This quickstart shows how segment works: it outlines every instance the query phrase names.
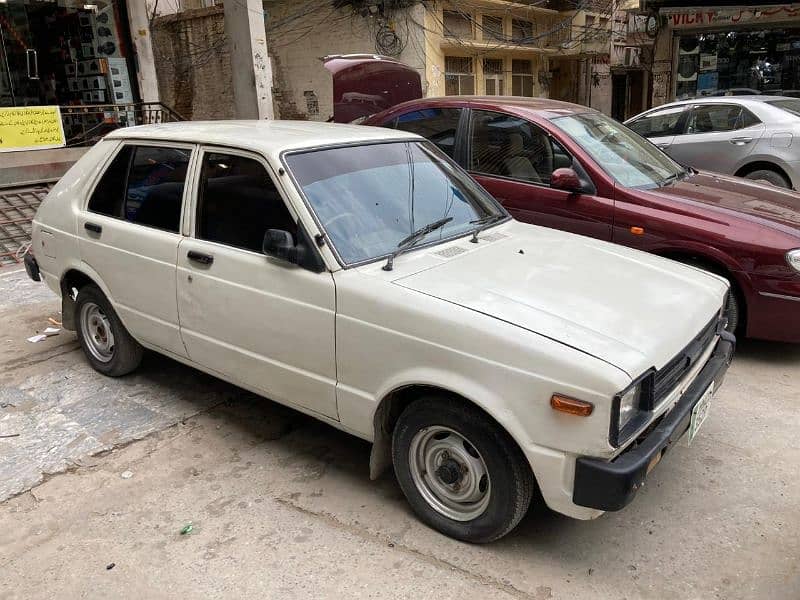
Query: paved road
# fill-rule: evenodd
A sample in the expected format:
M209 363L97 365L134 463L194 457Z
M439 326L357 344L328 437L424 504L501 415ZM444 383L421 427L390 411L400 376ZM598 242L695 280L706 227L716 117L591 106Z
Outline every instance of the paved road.
M152 354L136 375L114 381L96 374L85 365L72 333L65 333L35 345L24 342L58 313L59 305L44 288L7 269L0 271L0 432L20 436L0 439L0 491L6 499L0 506L0 598L99 597L333 597L589 599L746 599L797 600L800 596L800 435L800 347L745 342L700 434L690 449L682 443L658 466L642 493L627 510L590 522L575 522L542 509L532 512L515 532L492 546L473 546L450 540L422 526L409 511L391 474L371 483L367 474L368 445L311 419ZM191 521L194 531L182 536L178 530Z

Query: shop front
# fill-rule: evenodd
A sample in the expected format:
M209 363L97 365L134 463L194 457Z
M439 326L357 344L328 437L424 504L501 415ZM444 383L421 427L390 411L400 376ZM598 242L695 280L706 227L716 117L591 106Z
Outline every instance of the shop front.
M0 0L0 108L52 105L60 106L65 133L68 140L93 127L101 129L107 118L99 108L103 106L125 118L125 109L115 110L115 106L130 105L138 101L125 0L97 0L93 2L70 0Z
M674 7L660 9L660 25L655 55L653 101L654 105L675 100L714 95L758 93L800 96L800 4L793 5L750 6L745 8L719 7L704 8Z

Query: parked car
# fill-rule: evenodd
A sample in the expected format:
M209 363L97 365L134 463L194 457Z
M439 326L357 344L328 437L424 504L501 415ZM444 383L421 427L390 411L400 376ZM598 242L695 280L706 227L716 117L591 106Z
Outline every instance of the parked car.
M800 189L800 145L792 140L800 135L800 99L778 96L760 95L755 96L713 97L671 103L649 110L626 121L626 125L658 146L679 163L700 169L766 181L778 187Z
M726 280L665 259L588 238L516 222L490 195L432 144L410 133L368 127L299 122L219 121L155 125L117 130L87 152L53 188L35 215L26 269L62 297L63 326L76 332L89 363L101 373L117 377L136 369L145 347L290 406L373 443L369 469L373 478L391 463L408 502L425 523L453 537L474 542L491 541L512 530L526 512L538 486L548 507L572 517L586 520L628 505L662 455L687 431L692 440L731 361L736 339L723 330Z
M800 343L800 195L776 187L680 166L651 143L615 121L586 107L545 99L453 96L409 101L367 118L364 123L422 134L460 164L520 221L564 230L654 253L725 276L732 286L728 309L728 328L754 338Z

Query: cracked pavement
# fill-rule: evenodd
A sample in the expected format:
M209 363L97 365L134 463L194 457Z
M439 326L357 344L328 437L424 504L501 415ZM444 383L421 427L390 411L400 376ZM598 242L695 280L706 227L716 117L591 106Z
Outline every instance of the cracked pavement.
M0 269L0 437L0 454L0 598L102 597L193 598L252 597L306 598L311 597L592 599L751 599L796 600L800 595L800 486L796 473L800 458L800 347L745 341L693 447L683 443L664 458L637 499L627 509L592 522L573 521L538 507L511 535L491 545L475 546L451 540L421 525L411 513L391 473L372 483L368 477L368 444L303 415L151 353L139 371L123 379L108 379L89 369L70 331L33 345L25 341L58 315L59 303L49 291L12 269ZM191 522L191 533L178 533Z

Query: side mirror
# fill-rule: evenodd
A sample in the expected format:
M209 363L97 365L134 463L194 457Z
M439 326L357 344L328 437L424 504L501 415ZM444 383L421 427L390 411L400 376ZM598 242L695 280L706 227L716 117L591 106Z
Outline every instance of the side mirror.
M304 258L305 250L304 246L296 246L292 234L285 230L273 229L268 229L264 236L262 250L265 255L294 264L300 264Z
M583 191L583 187L575 170L571 168L559 168L554 170L551 176L550 185L551 188L569 192L573 194L581 193Z

